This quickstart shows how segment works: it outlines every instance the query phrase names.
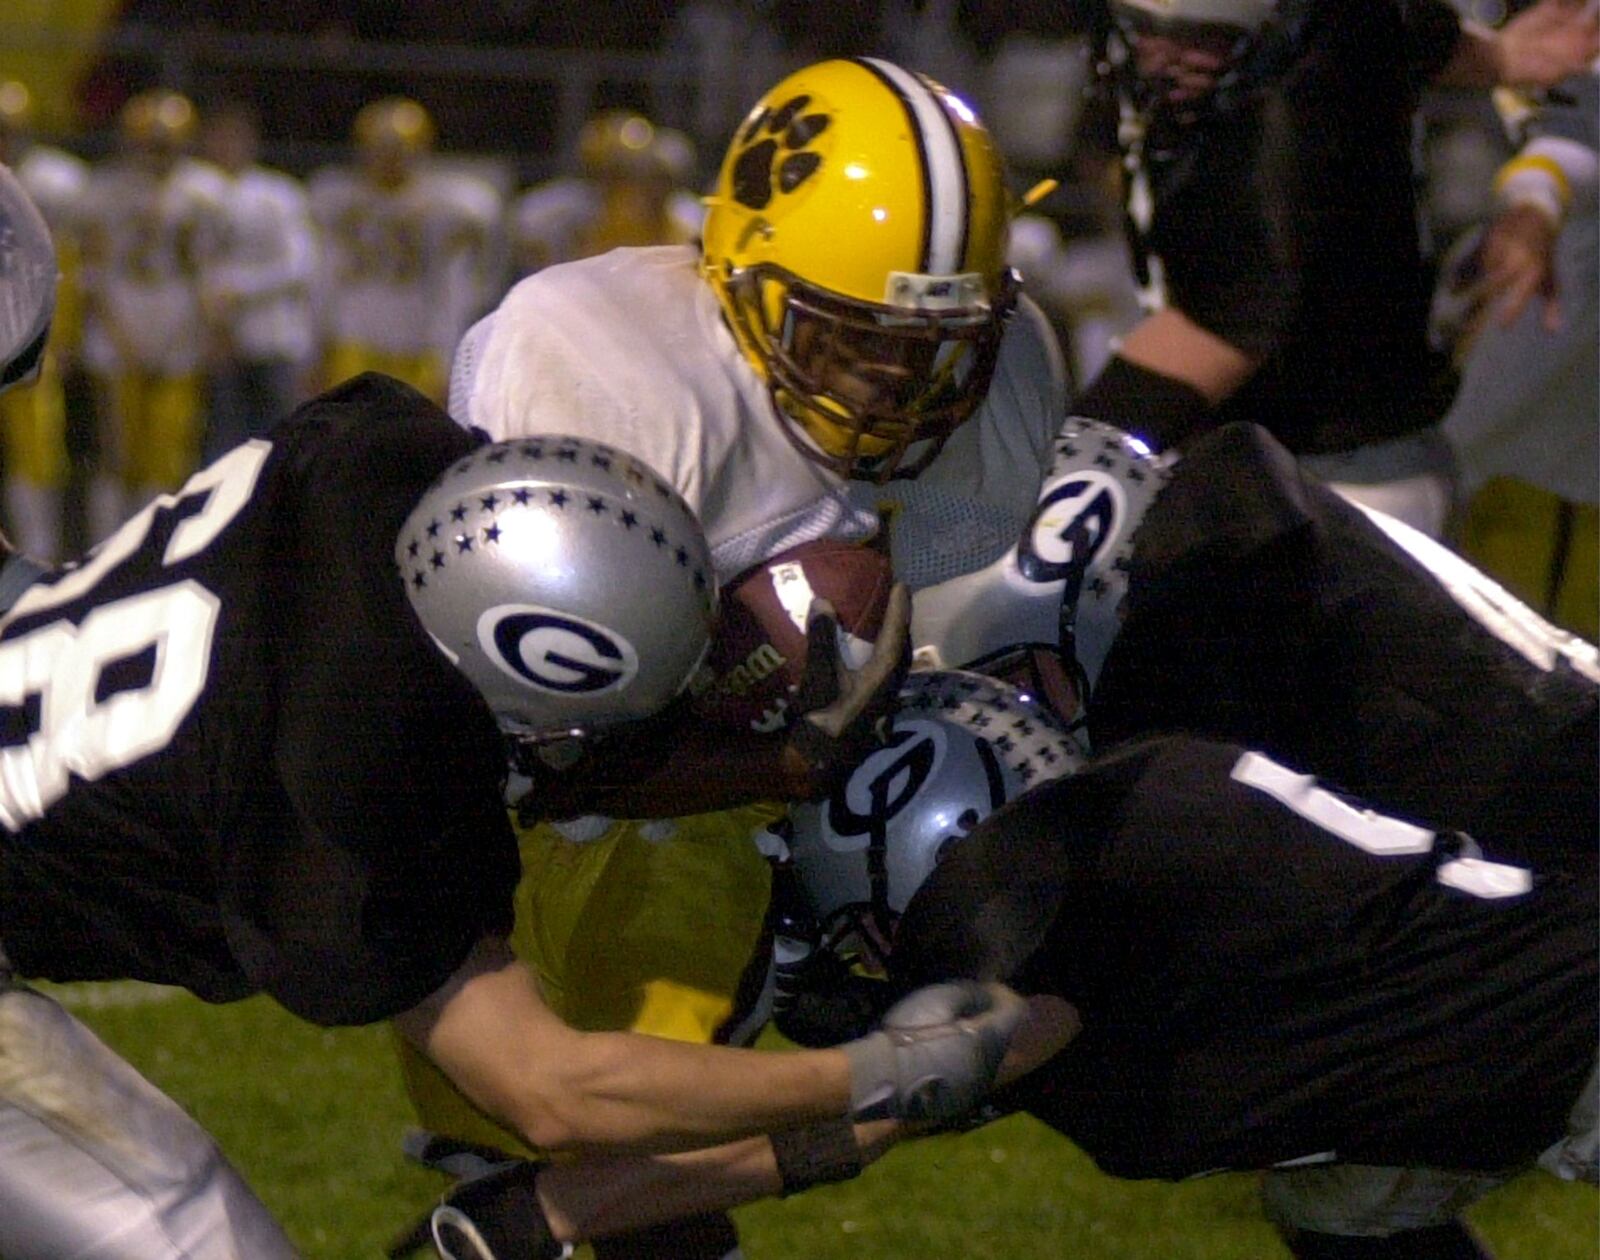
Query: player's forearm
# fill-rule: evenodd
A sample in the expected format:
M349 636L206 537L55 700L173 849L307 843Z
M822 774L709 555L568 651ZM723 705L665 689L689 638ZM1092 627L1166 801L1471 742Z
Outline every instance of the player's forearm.
M691 1045L630 1033L584 1033L559 1064L549 1055L541 1078L530 1091L533 1107L517 1117L520 1127L541 1149L586 1152L689 1150L747 1135L846 1115L851 1099L849 1063L841 1052L829 1050L768 1054L720 1047Z
M644 1158L628 1157L549 1167L538 1178L538 1194L553 1232L563 1241L575 1241L621 1233L671 1219L727 1209L786 1192L773 1145L766 1137L755 1137L717 1147L673 1155ZM853 1126L861 1167L871 1163L914 1129L892 1119Z
M474 1104L524 1137L531 1145L548 1151L649 1152L699 1148L774 1129L845 1115L851 1106L851 1065L843 1052L831 1050L775 1054L680 1043L629 1033L581 1033L562 1022L543 1001L531 973L510 954L503 941L482 940L447 984L395 1022L402 1033L445 1072Z

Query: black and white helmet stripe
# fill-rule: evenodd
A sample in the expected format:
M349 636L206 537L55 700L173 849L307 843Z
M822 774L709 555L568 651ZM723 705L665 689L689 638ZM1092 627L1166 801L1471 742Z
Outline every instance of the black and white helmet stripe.
M922 159L925 208L921 270L929 275L950 275L964 270L969 224L969 178L965 157L946 104L924 78L880 58L859 58L859 63L874 72L904 105Z

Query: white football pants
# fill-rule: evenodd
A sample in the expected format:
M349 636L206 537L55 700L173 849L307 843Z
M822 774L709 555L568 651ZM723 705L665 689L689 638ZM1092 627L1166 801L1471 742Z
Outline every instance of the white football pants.
M295 1254L286 1237L207 1134L194 1120L54 1001L25 987L0 984L0 1254L7 1260L292 1260Z

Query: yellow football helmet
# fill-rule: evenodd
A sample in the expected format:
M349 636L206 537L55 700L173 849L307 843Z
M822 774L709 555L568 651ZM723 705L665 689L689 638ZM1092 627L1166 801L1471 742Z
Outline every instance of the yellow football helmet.
M174 91L157 88L136 94L124 104L119 114L118 127L122 141L129 148L173 156L185 149L194 137L198 122L198 115L194 105L186 96Z
M415 161L432 151L437 135L433 119L425 107L410 98L394 96L369 102L358 112L352 128L352 136L363 163L380 184L402 184Z
M625 110L605 110L585 121L578 138L578 157L581 174L593 180L625 180L681 182L690 177L693 164L693 147L682 133L658 127L643 115Z
M33 96L26 84L18 80L0 80L0 134L26 134L32 129L35 113Z
M768 383L781 414L811 440L796 442L807 454L847 474L883 479L920 470L952 431L972 414L987 392L1005 320L1014 305L1019 281L1005 262L1010 208L999 151L969 105L940 85L884 60L861 58L817 63L782 80L747 115L725 157L704 226L702 268L746 357ZM915 469L900 468L909 445L930 440Z

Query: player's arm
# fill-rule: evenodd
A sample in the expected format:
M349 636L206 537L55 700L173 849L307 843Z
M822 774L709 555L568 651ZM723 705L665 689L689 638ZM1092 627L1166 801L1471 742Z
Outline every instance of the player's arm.
M1600 53L1600 12L1584 0L1540 0L1496 30L1472 21L1459 21L1459 32L1449 57L1432 81L1440 86L1470 88L1515 87L1550 87L1571 75L1585 72Z
M433 1223L463 1260L499 1260L508 1256L559 1255L562 1244L632 1231L664 1221L724 1210L765 1197L797 1193L813 1186L851 1178L901 1140L929 1130L928 1123L902 1118L854 1122L834 1117L697 1151L649 1157L620 1156L549 1165L525 1161L500 1166L451 1189ZM1079 1029L1076 1012L1055 998L1035 998L999 1072L1002 1082L1020 1076L1063 1048ZM472 1246L474 1236L489 1241L487 1248Z
M395 1020L398 1030L438 1065L474 1104L537 1147L552 1151L614 1152L689 1149L763 1132L845 1117L950 1118L974 1106L990 1085L1025 1009L1018 997L999 986L960 984L921 989L885 1017L885 1028L908 1028L909 1032L875 1032L834 1049L777 1054L682 1043L630 1033L580 1032L565 1024L544 1002L531 973L503 941L485 938L439 990Z

